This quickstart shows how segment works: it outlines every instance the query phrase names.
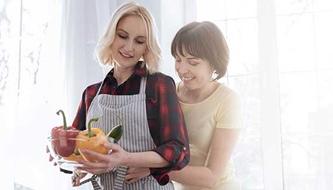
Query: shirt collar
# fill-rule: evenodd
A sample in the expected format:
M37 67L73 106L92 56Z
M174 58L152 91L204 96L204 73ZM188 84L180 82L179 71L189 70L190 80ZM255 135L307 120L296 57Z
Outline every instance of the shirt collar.
M135 65L134 72L132 75L132 76L135 75L142 77L146 76L148 74L148 70L146 66L143 61L137 61L139 62ZM107 75L107 78L111 79L115 77L113 77L114 70L113 68Z

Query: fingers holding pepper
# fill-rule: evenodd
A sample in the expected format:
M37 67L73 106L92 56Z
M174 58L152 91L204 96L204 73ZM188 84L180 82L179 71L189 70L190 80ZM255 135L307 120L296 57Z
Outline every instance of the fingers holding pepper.
M75 187L80 185L81 179L85 177L87 174L87 173L81 171L76 169L77 170L74 170L72 178L72 186Z
M93 160L94 161L85 160L81 160L78 162L84 166L79 167L79 169L86 171L93 174L97 174L106 173L112 170L115 166L111 164L110 159L107 155L99 153L87 149L83 149L82 148L81 153L87 157L91 160Z
M90 160L94 160L92 161L78 161L84 166L79 168L90 172L100 172L104 173L109 171L116 167L123 165L125 165L123 161L127 159L129 153L127 152L122 148L119 145L115 144L105 143L104 146L108 149L113 150L108 152L110 153L108 154L103 154L86 149L81 150L82 154L86 156Z

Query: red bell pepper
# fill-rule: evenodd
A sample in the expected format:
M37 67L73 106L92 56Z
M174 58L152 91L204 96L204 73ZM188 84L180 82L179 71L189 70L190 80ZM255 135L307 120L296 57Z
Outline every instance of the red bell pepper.
M74 128L75 127L67 126L66 119L64 112L61 110L57 111L58 116L61 112L63 119L63 126L60 126L52 128L51 132L52 144L54 151L59 155L63 157L67 157L73 153L76 145L76 138L80 131Z

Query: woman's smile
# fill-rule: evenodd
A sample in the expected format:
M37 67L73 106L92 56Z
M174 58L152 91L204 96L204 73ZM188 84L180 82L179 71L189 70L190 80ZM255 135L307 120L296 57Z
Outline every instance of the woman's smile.
M120 50L119 49L119 54L126 58L133 58L134 56L132 52L132 54L128 52Z

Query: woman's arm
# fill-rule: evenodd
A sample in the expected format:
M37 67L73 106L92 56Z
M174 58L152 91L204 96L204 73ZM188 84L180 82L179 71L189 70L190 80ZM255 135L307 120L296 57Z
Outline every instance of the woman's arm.
M182 111L177 97L175 84L172 78L168 76L164 75L160 73L157 73L152 76L151 80L154 81L153 87L155 90L155 95L158 106L156 111L158 120L157 126L150 131L153 139L157 147L153 150L160 155L169 162L169 171L174 170L178 170L184 167L189 161L189 147L187 131Z
M184 184L209 188L214 187L218 181L220 176L221 176L226 172L226 168L238 139L240 132L240 120L241 122L240 113L240 102L238 97L235 93L231 91L229 95L223 98L214 117L216 121L215 131L213 133L209 150L205 165L201 167L191 167L189 166L178 172L174 172L170 175L174 180Z
M211 153L206 167L202 166L203 167L187 166L179 171L173 171L169 174L172 180L182 183L187 185L200 186L204 188L209 188L213 187L216 183L218 179L223 173L225 169L226 165L230 158L230 156L239 136L239 129L216 129L216 131L214 134L211 147ZM133 167L129 171L126 177L126 180L131 183L136 181L150 174L148 168Z
M121 166L136 167L156 168L160 167L164 167L170 164L159 155L155 152L151 151L143 152L139 152L133 153L125 151L122 147L116 144L111 144L106 142L104 145L107 149L112 150L108 155L101 154L96 152L85 149L81 149L81 153L86 156L96 161L95 162L83 161L78 161L84 166L79 169L81 169L94 174L98 174L107 172L111 170L115 167Z
M189 163L190 155L187 131L182 111L177 97L175 83L171 77L159 73L155 73L149 76L147 82L147 87L150 86L154 93L149 94L152 103L156 105L153 111L157 120L156 124L152 128L150 125L150 133L156 145L156 148L152 150L165 159L168 163L167 167L157 168L150 168L150 173L161 185L166 184L169 180L168 173L173 170L178 170L184 168Z
M152 151L146 151L148 152L144 152L128 153L127 155L123 161L122 165L125 165L131 167L140 167L159 168L168 166L169 163L158 154L156 152Z
M171 179L180 183L188 185L199 186L203 187L210 188L214 187L219 178L225 171L226 167L236 143L239 136L240 130L238 129L230 129L216 128L212 139L210 151L210 155L208 159L207 166L198 167L192 166L187 166L183 169L179 171L174 171L170 173Z

